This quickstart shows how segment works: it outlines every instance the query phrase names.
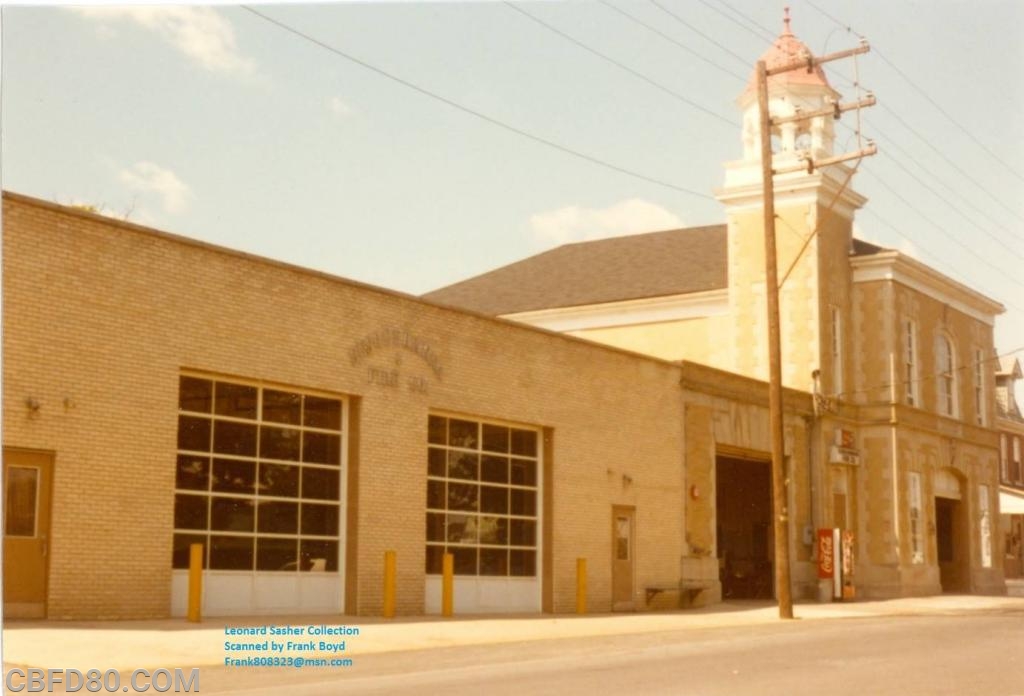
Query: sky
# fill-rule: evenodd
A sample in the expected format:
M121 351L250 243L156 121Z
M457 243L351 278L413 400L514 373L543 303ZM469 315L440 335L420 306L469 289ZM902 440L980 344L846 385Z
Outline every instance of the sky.
M564 243L594 238L724 221L723 207L712 195L723 182L723 163L741 157L738 97L756 61L782 27L782 3L739 0L600 0L591 2L353 3L268 5L242 6L2 7L2 182L4 189L64 204L89 205L113 217L417 295ZM791 0L793 32L818 54L852 47L863 34L873 47L866 56L826 66L829 78L846 100L856 97L853 78L876 95L879 105L863 112L863 134L877 142L880 154L863 161L852 186L870 200L855 218L857 236L906 253L1006 305L997 321L996 348L1024 358L1024 132L1024 3L1017 1ZM856 149L856 137L843 125L836 148Z

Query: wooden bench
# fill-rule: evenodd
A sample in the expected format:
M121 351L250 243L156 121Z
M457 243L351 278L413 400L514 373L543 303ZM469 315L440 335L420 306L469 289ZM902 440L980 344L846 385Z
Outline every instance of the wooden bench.
M659 595L666 592L678 592L681 597L685 596L691 604L701 592L708 590L712 588L712 581L703 579L683 579L679 584L671 586L649 586L645 588L645 598L648 605Z

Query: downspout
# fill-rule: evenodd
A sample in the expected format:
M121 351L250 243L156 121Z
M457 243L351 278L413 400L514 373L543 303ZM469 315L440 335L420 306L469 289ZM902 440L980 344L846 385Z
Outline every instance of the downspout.
M892 476L893 528L893 532L896 544L896 561L898 571L902 564L902 551L900 529L900 514L899 475L897 436L896 393L896 381L895 352L891 350L889 355L890 369L890 428Z

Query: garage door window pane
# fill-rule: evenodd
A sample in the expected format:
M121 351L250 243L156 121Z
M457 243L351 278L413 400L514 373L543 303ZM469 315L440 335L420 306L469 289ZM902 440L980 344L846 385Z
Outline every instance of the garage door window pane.
M187 541L200 538L209 542L207 557L211 569L270 572L337 572L342 520L341 500L343 400L291 390L185 375L179 381L179 403L178 454L175 461L175 529L172 568L187 568ZM199 453L212 451L219 455L212 459Z
M539 468L537 431L466 419L429 416L428 424L427 463L426 568L428 575L441 573L441 558L445 548L455 555L456 574L463 575L500 576L535 576L538 547L538 494Z

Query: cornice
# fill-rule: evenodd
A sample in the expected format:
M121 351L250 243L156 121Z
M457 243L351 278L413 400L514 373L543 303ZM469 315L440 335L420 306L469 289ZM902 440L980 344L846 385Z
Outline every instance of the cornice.
M995 324L995 316L1005 312L1005 307L1000 303L899 252L885 251L874 254L850 258L854 283L885 281L897 282L930 297L990 326Z
M605 303L548 309L502 315L502 318L558 332L648 324L724 315L728 313L728 288L716 290Z

